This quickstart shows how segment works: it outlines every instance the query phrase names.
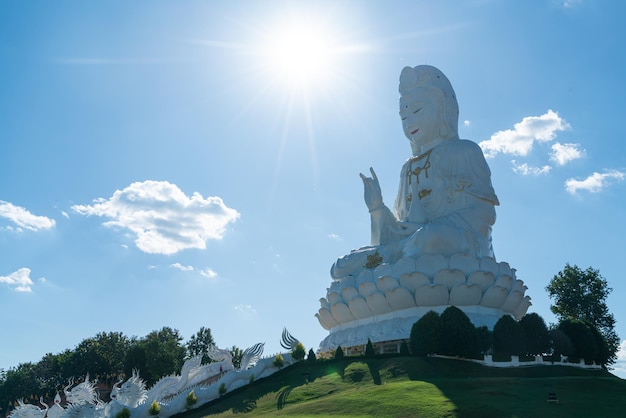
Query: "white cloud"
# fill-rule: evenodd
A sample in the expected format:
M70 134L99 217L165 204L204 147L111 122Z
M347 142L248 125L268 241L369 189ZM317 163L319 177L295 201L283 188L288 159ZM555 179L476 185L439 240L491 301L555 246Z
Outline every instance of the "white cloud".
M205 277L209 279L214 279L217 277L217 273L213 270L209 268L201 270L200 269L200 274Z
M49 229L55 226L55 220L46 217L34 215L24 208L11 204L11 203L0 200L0 217L10 220L18 226L17 230L24 228L32 231L36 231L44 229Z
M463 122L464 126L469 126L471 123L471 121L469 120L464 120Z
M257 312L255 308L248 304L239 304L241 305L237 305L233 308L242 316L242 318L247 320L251 319L257 315Z
M580 190L596 193L600 191L615 181L623 181L626 176L626 173L616 170L612 170L601 174L602 173L595 172L583 180L568 179L565 183L566 190L571 194L575 194Z
M169 266L170 267L177 269L181 271L193 271L195 267L191 266L185 266L179 263L174 263Z
M513 167L513 171L518 174L525 175L534 175L536 176L549 173L552 167L545 165L542 167L538 167L530 166L526 163L518 164L516 160L512 160Z
M207 239L221 239L228 224L235 221L240 215L236 210L226 206L220 197L211 197L203 198L199 193L195 193L190 197L186 196L177 186L166 181L148 181L136 182L122 190L117 190L110 199L101 198L94 200L94 205L73 205L72 209L81 214L89 216L94 215L113 219L103 224L108 227L122 227L134 233L136 237L135 243L139 249L147 253L172 254L188 248L205 249Z
M29 276L31 271L29 268L22 268L12 273L7 276L0 276L0 283L6 284L11 287L18 292L31 292L32 290L33 282Z
M338 234L332 233L328 235L328 239L329 238L333 240L340 241L343 239Z
M552 152L550 155L550 160L555 162L560 166L564 165L570 161L581 158L585 156L585 150L580 148L580 144L576 144L570 143L562 144L558 142L552 145Z
M499 131L493 134L489 140L482 141L479 144L485 153L486 157L494 157L499 152L513 155L526 156L531 150L535 141L542 142L547 142L554 139L557 131L561 131L569 128L569 124L554 111L550 110L540 116L531 116L523 118L521 122L515 124L512 130Z

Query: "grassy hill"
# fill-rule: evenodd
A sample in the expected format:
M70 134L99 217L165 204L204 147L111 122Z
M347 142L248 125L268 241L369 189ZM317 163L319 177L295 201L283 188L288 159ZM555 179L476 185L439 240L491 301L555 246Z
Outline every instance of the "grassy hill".
M182 418L247 416L262 417L288 416L293 417L548 417L610 417L623 416L626 405L626 382L605 371L590 371L565 366L498 369L461 361L432 358L400 357L373 358L352 357L337 361L319 361L313 364L301 363L287 368L265 379L261 379L244 388L226 394L221 398L192 411L176 416ZM557 393L559 404L548 404L547 397L550 392Z

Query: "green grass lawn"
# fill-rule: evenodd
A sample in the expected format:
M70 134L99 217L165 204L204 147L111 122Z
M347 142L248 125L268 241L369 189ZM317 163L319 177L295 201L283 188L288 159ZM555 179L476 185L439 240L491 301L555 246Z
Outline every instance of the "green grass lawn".
M261 379L248 386L226 394L221 398L197 409L177 416L188 418L245 416L264 417L286 416L295 417L570 417L624 417L626 404L626 382L605 371L580 369L564 366L548 366L508 369L489 368L468 362L433 358L399 357L373 358L351 357L338 361L326 361L309 364L305 362L285 369L265 379ZM559 404L549 404L546 399L551 392L557 393Z

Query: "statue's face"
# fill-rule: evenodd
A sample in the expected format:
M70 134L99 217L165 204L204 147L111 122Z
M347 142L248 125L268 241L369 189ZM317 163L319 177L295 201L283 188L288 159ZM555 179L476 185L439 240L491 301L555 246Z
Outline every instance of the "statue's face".
M442 100L440 94L435 90L428 88L418 88L411 90L409 95L402 96L400 100L400 115L405 135L411 143L420 147L424 146L438 138L439 133L442 122Z

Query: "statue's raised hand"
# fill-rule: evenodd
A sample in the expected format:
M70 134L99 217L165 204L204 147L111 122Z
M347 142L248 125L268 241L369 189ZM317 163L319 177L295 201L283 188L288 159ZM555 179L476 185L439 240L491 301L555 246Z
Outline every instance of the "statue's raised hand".
M360 176L364 184L364 196L365 202L370 212L378 209L384 207L380 185L374 170L370 166L370 170L372 177L368 177L361 173L360 172Z

